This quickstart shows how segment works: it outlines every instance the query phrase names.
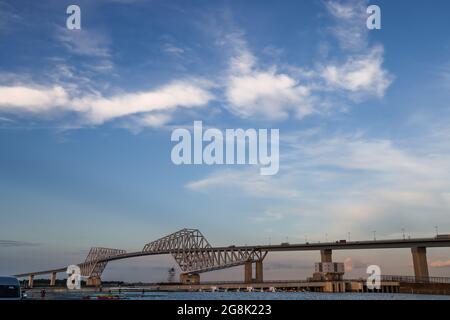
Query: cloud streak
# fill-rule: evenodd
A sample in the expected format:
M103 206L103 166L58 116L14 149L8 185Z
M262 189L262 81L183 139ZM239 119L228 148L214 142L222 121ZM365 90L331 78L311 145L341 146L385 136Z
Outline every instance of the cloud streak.
M133 93L126 93L108 97L93 94L82 97L75 97L70 90L60 86L50 87L24 86L0 86L0 111L36 114L40 115L61 112L76 112L84 124L97 125L119 118L135 115L141 115L142 124L153 126L158 126L170 121L172 113L178 108L193 108L205 106L213 97L203 83L192 81L176 81L151 90Z
M410 228L431 223L429 219L445 228L448 224L448 208L450 204L450 165L450 153L430 147L431 136L423 146L407 148L392 140L368 138L362 134L350 135L323 132L319 130L315 132L302 131L285 134L280 144L281 154L279 174L269 179L262 179L249 169L240 169L216 172L187 184L188 189L202 192L226 194L231 197L242 198L265 198L283 200L258 209L259 215L249 214L248 219L263 224L271 224L277 222L289 223L292 227L296 223L307 229L312 238L316 232L328 230L329 234L350 229L355 236L371 230L377 226L381 226L386 234L397 232L403 227Z
M95 30L89 30L83 27L81 30L69 30L63 27L58 27L55 36L61 43L70 53L85 56L89 56L99 58L111 58L111 53L109 48L111 41L105 34Z
M368 36L368 30L366 27L366 21L367 17L366 12L368 1L364 0L356 0L342 1L330 0L325 2L325 7L328 13L332 18L335 24L333 27L329 28L330 32L336 39L343 50L360 51L367 48Z
M28 242L11 240L0 240L0 247L27 247L38 246L41 244L36 243L32 243Z
M432 261L428 264L432 267L435 268L445 268L450 267L450 260L443 261L441 260L435 260L437 261Z

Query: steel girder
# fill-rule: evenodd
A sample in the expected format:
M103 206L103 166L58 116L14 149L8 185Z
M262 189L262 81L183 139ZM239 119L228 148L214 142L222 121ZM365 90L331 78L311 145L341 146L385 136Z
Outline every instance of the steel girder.
M216 270L241 265L247 262L262 261L265 257L268 251L262 251L258 249L245 249L229 247L229 248L214 249L198 229L183 229L145 245L142 251L148 253L171 253L181 269L184 273L198 273Z
M142 251L145 252L159 252L176 251L182 249L202 249L211 248L211 245L209 243L199 230L193 229L183 229L171 234L149 243L145 245Z
M97 247L92 247L89 252L84 263L80 264L81 274L82 276L91 277L100 277L106 266L109 261L98 261L100 260L127 253L125 250L109 248Z

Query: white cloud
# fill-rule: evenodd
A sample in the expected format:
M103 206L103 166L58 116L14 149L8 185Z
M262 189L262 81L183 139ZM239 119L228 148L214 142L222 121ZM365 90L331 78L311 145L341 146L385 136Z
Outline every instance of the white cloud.
M261 115L269 119L276 119L278 120L287 118L289 110L293 110L299 117L312 113L312 108L308 101L309 93L309 89L304 86L298 85L294 79L285 74L278 74L274 71L266 72L255 72L248 74L230 77L226 93L232 111L242 117L249 117L255 115Z
M191 81L177 81L152 90L134 93L128 93L107 97L99 95L88 95L80 98L72 97L70 91L59 86L45 88L29 86L0 86L0 111L15 112L25 112L37 115L46 115L53 111L76 111L86 124L100 124L118 118L135 115L141 115L141 125L160 126L171 119L169 114L174 112L178 108L189 108L205 106L213 97L203 83Z
M92 96L76 99L72 103L76 110L82 110L90 121L95 124L100 124L106 121L116 118L134 114L161 111L172 111L179 107L183 107L187 108L204 106L212 99L212 95L206 90L200 86L189 82L179 81L167 85L154 90L143 92L125 94L108 98ZM152 119L146 114L147 119Z
M352 57L343 65L329 65L325 67L322 74L328 85L332 87L349 91L361 95L368 94L375 95L379 97L383 97L387 88L389 87L392 81L392 76L382 67L383 61L383 49L380 47L375 47L369 54L364 56Z
M230 42L234 50L229 62L228 76L225 86L225 94L230 111L241 117L247 118L253 116L259 116L266 119L277 120L282 120L287 118L291 111L300 118L313 112L309 99L310 92L308 87L301 85L292 77L287 74L277 72L276 67L264 70L258 68L256 57L251 53L242 37L242 34L234 34L229 36Z
M228 35L222 40L221 44L227 43L231 50L228 73L225 83L225 94L228 109L234 114L244 118L257 117L272 120L284 120L293 113L298 119L310 114L329 111L330 100L336 105L337 100L344 98L354 101L360 101L375 97L382 98L393 80L393 76L383 68L384 52L382 45L368 47L367 30L365 26L365 7L361 1L344 4L340 2L330 1L325 5L336 21L336 25L332 31L344 48L350 50L350 54L340 61L332 63L325 61L318 61L312 69L299 66L276 66L262 67L257 58L250 50L242 32L235 32ZM341 31L351 36L338 36ZM363 23L359 23L359 19L364 19Z
M68 95L65 89L60 86L56 86L47 88L20 86L0 86L0 110L15 111L14 110L33 113L46 112L57 107L67 105L68 101Z
M233 56L230 60L230 69L231 73L236 75L243 74L250 74L256 63L256 59L254 55L246 49L242 48L238 50L239 55Z
M172 120L172 116L170 114L164 113L156 113L154 114L146 114L139 118L139 123L144 127L160 127L166 124Z
M338 63L324 63L321 74L330 90L335 89L345 90L351 94L351 98L365 99L369 96L383 97L385 92L392 82L393 77L388 71L383 68L384 50L382 45L369 46L369 32L366 26L368 0L353 0L343 1L331 0L325 2L325 7L330 15L334 20L334 24L328 29L333 36L338 42L344 53L349 53L345 61Z
M217 77L223 80L221 87L227 108L234 114L243 118L258 117L270 120L284 120L292 115L300 119L308 115L316 113L329 112L332 106L341 105L339 99L350 99L360 101L374 96L383 97L392 80L391 76L383 67L383 48L379 46L371 49L366 48L359 53L348 56L344 62L327 63L319 62L312 69L299 66L262 65L250 50L242 32L232 32L221 37L221 44L231 49L228 59L228 68ZM11 111L18 110L36 113L52 110L69 110L78 112L87 123L96 124L122 117L138 114L138 122L152 126L159 126L170 120L175 109L205 106L213 98L207 87L191 81L173 82L163 87L148 91L106 96L101 93L112 88L98 86L96 81L90 81L91 75L100 72L109 72L115 67L111 60L110 41L106 35L97 31L83 29L72 32L60 27L56 36L70 52L93 57L97 60L94 65L85 64L93 73L75 74L73 68L62 67L60 74L64 79L53 79L55 83L64 83L64 85L36 89L34 85L23 86L24 94L15 103L0 102L0 109ZM327 2L327 7L339 23L350 23L355 16L359 16L359 11L335 1ZM178 55L183 53L184 49L174 46L169 42L162 48L167 52ZM9 91L17 90L8 86Z

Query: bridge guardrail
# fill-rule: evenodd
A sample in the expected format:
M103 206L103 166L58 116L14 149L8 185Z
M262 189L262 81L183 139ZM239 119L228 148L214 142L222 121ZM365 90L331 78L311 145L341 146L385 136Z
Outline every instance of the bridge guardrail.
M387 275L382 275L381 278L382 281L395 281L407 283L445 283L450 284L450 277L421 277L409 276Z

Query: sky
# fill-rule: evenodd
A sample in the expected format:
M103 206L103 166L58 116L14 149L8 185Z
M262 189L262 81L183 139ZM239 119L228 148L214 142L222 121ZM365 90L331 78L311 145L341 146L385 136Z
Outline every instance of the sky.
M375 238L430 237L438 233L450 233L450 4L447 0L423 1L370 1L359 0L261 1L165 1L119 0L75 1L81 9L81 30L66 29L67 9L74 1L0 1L0 274L13 274L82 262L92 245L141 251L144 244L183 228L199 228L213 245L313 242L342 239L361 240ZM204 126L224 130L228 128L280 129L280 170L275 176L261 176L256 165L173 165L170 156L172 148L171 133L175 128L191 128L194 121L202 121ZM345 262L350 275L364 275L367 264L379 264L385 274L413 274L410 252L404 250L335 252L334 260ZM169 257L152 257L109 263L103 278L130 281L159 281L167 278L167 269L176 263ZM319 253L270 254L264 267L268 278L299 278L311 275ZM430 275L449 275L450 249L429 249ZM376 3L381 9L381 30L368 30L366 7ZM205 279L239 278L244 274L240 267L206 274Z

